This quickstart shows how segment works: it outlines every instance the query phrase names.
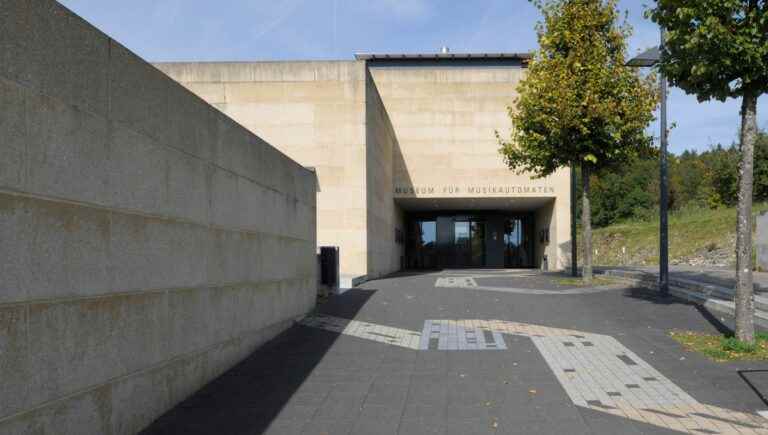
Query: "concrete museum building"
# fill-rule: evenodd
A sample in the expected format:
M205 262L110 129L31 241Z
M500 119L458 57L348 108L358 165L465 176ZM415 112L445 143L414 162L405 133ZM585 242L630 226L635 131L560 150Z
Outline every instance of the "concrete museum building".
M546 178L536 179L508 170L499 154L495 131L506 137L511 126L507 111L515 101L517 84L524 73L529 55L509 53L465 54L440 53L434 54L360 54L350 61L160 63L157 67L194 93L304 166L315 168L317 179L317 245L339 246L342 287L402 269L460 268L469 267L563 269L570 260L570 172L566 168Z

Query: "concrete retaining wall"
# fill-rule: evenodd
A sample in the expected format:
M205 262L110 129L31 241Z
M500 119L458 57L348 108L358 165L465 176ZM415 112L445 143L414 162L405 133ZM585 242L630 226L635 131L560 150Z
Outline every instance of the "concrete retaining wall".
M318 181L318 241L321 246L340 246L341 281L347 285L355 278L364 277L368 274L367 210L366 161L366 82L365 63L361 61L292 61L288 62L236 62L158 63L157 67L256 134L274 144L289 156L307 166L316 168ZM265 119L266 114L274 115Z
M375 84L367 70L366 73L366 185L368 193L366 210L368 263L367 275L370 280L400 269L400 259L404 254L404 243L398 244L395 235L395 230L405 231L402 212L395 203L393 197L393 152L397 145L397 139Z
M0 433L112 434L135 433L171 407L236 363L314 306L316 285L315 176L54 1L0 0Z

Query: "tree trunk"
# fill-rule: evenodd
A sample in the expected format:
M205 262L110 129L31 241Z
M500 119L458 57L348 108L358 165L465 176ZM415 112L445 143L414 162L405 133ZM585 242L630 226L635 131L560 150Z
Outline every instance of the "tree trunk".
M590 173L588 163L582 163L582 218L581 220L582 224L583 238L584 254L582 272L583 282L589 285L592 281L593 276L592 265L592 237L591 220L590 197Z
M752 216L753 162L754 147L757 137L756 109L757 101L757 96L754 92L746 91L743 97L741 113L742 121L740 143L741 158L739 168L739 187L737 217L736 266L735 308L736 320L736 337L740 340L750 343L754 342L754 326L753 322L754 310L753 300Z

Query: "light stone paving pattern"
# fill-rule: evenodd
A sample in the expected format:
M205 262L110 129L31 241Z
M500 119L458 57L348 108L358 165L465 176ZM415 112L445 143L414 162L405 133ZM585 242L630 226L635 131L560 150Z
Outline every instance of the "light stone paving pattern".
M509 321L473 319L449 320L426 320L422 333L403 329L329 316L320 315L304 319L301 324L357 337L416 350L499 350L506 349L502 334L522 336L530 338L574 404L589 409L636 421L685 433L700 434L768 434L768 420L758 415L740 412L700 403L632 351L610 336Z
M501 275L474 275L470 276L460 276L440 277L436 279L435 286L439 288L461 288L475 290L480 290L533 295L564 295L587 294L608 291L623 288L622 286L600 286L588 288L577 288L552 290L517 288L493 286L483 286L476 283L475 278L497 278ZM526 275L512 275L516 277L525 276L535 276L533 273Z
M447 287L470 288L477 287L477 283L475 281L473 277L441 277L436 280L435 287Z
M507 334L530 337L575 405L629 419L686 433L703 434L768 434L768 420L756 415L738 412L700 403L659 372L637 355L610 336L513 322L493 320L489 321L479 320L474 323L481 329L497 331Z
M475 322L462 320L426 320L422 331L419 349L424 350L505 350L508 349L500 332L489 329L480 329Z
M369 340L406 348L415 350L419 349L421 335L419 332L371 323L318 314L317 315L305 317L299 323L305 326L313 327Z

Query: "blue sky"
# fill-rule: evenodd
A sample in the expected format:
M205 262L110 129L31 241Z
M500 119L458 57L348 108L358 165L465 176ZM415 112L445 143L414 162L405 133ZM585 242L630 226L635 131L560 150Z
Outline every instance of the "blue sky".
M284 60L299 59L351 59L356 52L436 52L443 44L455 52L525 52L537 47L534 26L541 16L527 0L230 0L219 2L203 0L59 0L65 5L149 61ZM671 151L678 152L687 149L704 150L716 143L729 144L737 140L740 101L698 103L695 98L672 88L669 103L670 120L678 123L670 138ZM652 0L623 0L619 6L628 13L635 32L630 41L630 53L658 43L658 28L643 18L644 5ZM768 129L768 96L759 100L758 119L760 128Z

